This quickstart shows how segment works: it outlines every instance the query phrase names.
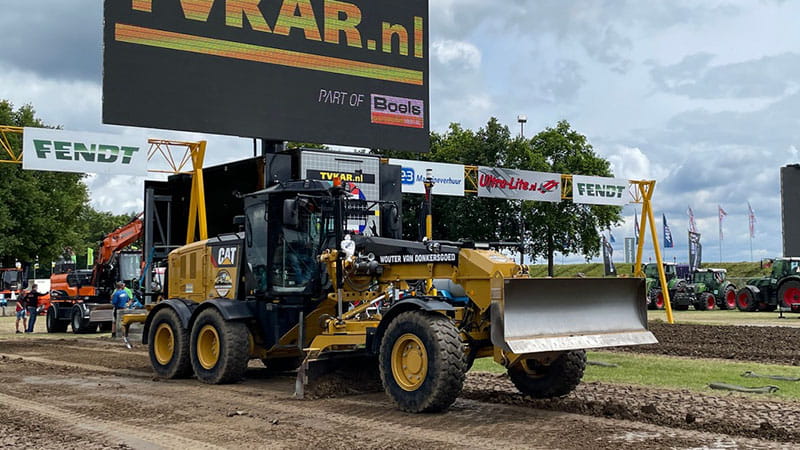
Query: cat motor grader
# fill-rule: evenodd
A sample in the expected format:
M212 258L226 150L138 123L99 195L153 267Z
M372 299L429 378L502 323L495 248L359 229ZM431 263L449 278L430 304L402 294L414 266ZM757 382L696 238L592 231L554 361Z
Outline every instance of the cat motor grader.
M475 358L490 357L507 368L510 378L521 392L536 397L563 396L575 388L584 373L585 349L657 342L646 326L644 279L530 278L522 266L496 251L478 249L470 242L409 241L352 232L352 216L365 211L362 200L351 200L336 178L333 184L311 180L282 182L244 197L244 215L236 218L240 231L188 244L168 254L165 299L155 304L146 316L143 335L154 371L163 378L197 377L202 382L214 384L240 381L250 359L261 359L269 370L299 369L295 395L301 395L313 367L333 361L357 360L378 368L384 389L400 409L414 413L446 410L460 394L467 370ZM397 208L385 203L378 212L394 216L387 222L399 221ZM443 282L460 296L442 295L434 288Z

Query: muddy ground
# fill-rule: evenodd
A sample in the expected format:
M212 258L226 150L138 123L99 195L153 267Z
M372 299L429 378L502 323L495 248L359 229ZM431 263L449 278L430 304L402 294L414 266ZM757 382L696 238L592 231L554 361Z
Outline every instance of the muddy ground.
M759 448L796 448L800 443L800 404L768 397L726 393L711 394L586 382L564 399L535 400L519 395L505 376L483 373L469 373L463 394L448 413L415 415L398 412L385 395L365 385L362 393L315 400L292 399L294 378L291 374L273 375L253 361L243 382L224 386L206 386L195 380L158 380L151 372L145 347L135 346L131 351L106 337L88 339L67 335L0 335L0 448L121 448L304 448L323 445L327 448L558 448L562 449ZM678 355L674 341L692 348L686 356L728 357L716 351L704 329L716 327L682 325L669 327L653 324L654 330L663 343L643 351ZM780 339L798 337L778 328L758 328L759 336L765 335L763 353L775 353L770 361L791 364L798 356L777 353ZM751 339L747 326L740 330L711 330L711 336L721 335ZM755 354L729 348L728 354L735 358L766 361Z
M649 322L649 328L659 340L659 345L653 345L618 348L613 350L689 357L714 358L798 366L800 362L800 330L796 318L786 324L794 326L773 327L717 325L713 326L688 324L668 324L661 322Z

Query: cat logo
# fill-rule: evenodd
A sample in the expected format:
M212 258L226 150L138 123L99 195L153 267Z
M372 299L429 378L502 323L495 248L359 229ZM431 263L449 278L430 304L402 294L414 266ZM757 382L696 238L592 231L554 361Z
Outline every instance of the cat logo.
M217 275L215 279L214 286L216 292L219 297L226 297L231 290L233 286L232 278L229 272L225 270L220 270Z
M238 247L235 246L231 247L224 247L220 246L213 249L211 257L213 267L232 267L236 265L237 261L236 259L237 255Z

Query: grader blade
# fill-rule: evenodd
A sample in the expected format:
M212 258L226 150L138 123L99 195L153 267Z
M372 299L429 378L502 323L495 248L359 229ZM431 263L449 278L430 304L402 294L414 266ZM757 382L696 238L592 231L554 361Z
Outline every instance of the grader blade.
M646 329L647 322L644 280L636 278L571 278L523 279L505 280L503 302L495 301L492 305L492 338L493 344L513 353L520 354L657 343L655 336Z

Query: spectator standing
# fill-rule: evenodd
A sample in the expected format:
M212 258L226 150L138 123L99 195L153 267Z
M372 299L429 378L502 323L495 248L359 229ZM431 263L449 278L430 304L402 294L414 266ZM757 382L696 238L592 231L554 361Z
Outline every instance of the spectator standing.
M16 321L15 323L16 333L21 333L19 325L21 320L23 324L23 330L27 330L27 325L26 310L24 302L25 291L23 289L19 289L16 304Z
M113 307L112 336L116 336L116 330L117 318L118 310L126 308L130 299L130 298L125 288L125 284L122 282L117 282L117 288L113 294L111 298L111 303Z
M37 284L33 284L30 291L23 297L26 309L27 309L29 317L28 321L28 325L26 329L26 333L33 333L36 319L39 312L38 308L39 298L45 294L37 292Z

